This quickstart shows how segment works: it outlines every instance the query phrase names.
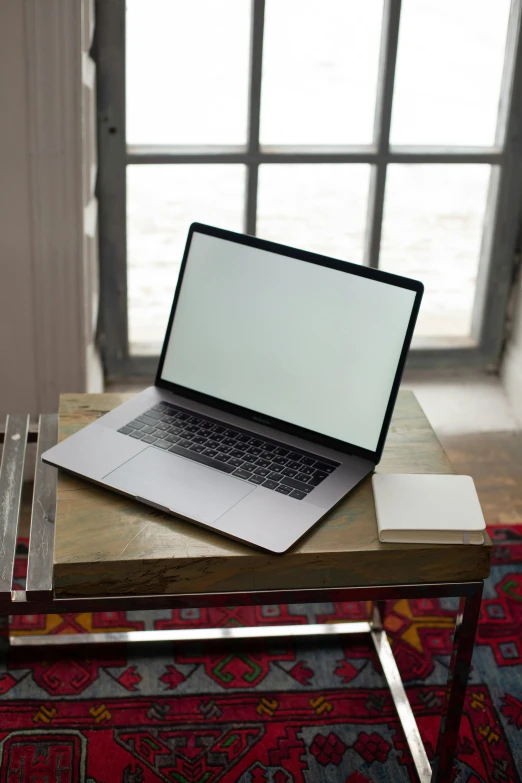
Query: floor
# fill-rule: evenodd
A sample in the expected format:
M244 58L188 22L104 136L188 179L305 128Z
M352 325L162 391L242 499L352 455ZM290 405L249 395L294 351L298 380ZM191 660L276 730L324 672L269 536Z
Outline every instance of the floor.
M471 475L475 481L487 524L494 525L522 523L522 423L515 418L497 377L483 375L443 378L437 381L411 375L406 378L403 385L414 390L451 461L457 473Z

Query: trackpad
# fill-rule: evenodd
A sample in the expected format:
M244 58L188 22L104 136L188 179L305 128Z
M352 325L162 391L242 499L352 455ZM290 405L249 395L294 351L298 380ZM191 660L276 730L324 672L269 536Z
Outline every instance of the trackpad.
M149 447L104 477L104 482L109 486L131 495L149 500L178 514L205 523L211 523L256 488L252 485L176 455L164 453L153 447Z

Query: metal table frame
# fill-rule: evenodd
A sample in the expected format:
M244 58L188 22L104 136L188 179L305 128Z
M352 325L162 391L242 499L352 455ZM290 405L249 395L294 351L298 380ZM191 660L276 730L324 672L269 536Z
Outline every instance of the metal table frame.
M0 619L5 628L9 615L65 613L168 608L188 608L216 606L309 603L331 601L372 601L374 606L369 621L291 626L114 632L48 636L40 635L7 636L12 647L29 646L85 644L107 642L186 641L318 636L342 634L369 634L374 645L396 708L420 782L444 783L450 782L480 609L484 581L297 590L193 594L59 598L54 595L53 574L57 471L40 460L41 453L56 443L58 430L57 414L41 415L37 431L29 429L29 415L20 414L7 416L2 463L0 469ZM383 625L386 599L456 597L460 599L456 617L454 638L436 753L432 768L429 761ZM13 590L13 577L26 447L27 442L38 442L30 532L26 590Z

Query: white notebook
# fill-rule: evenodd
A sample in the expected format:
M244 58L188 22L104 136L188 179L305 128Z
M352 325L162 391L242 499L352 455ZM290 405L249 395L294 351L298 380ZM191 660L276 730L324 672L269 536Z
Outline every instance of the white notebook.
M374 474L372 481L375 501L379 538L383 542L406 543L466 544L484 544L485 522L473 480L470 476L419 474Z

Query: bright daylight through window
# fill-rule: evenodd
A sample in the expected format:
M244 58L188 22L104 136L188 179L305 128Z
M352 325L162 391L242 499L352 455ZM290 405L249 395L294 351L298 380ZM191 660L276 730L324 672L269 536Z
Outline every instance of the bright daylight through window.
M126 249L120 290L127 292L121 351L131 358L159 355L189 224L195 220L247 233L420 279L426 288L413 348L442 350L478 345L488 306L483 290L494 263L492 246L506 157L509 86L514 53L510 51L510 0L190 0L127 0L121 23L125 44L124 80L107 75L122 93L124 139L122 187L126 218ZM104 208L102 192L101 217L115 209L115 199Z

